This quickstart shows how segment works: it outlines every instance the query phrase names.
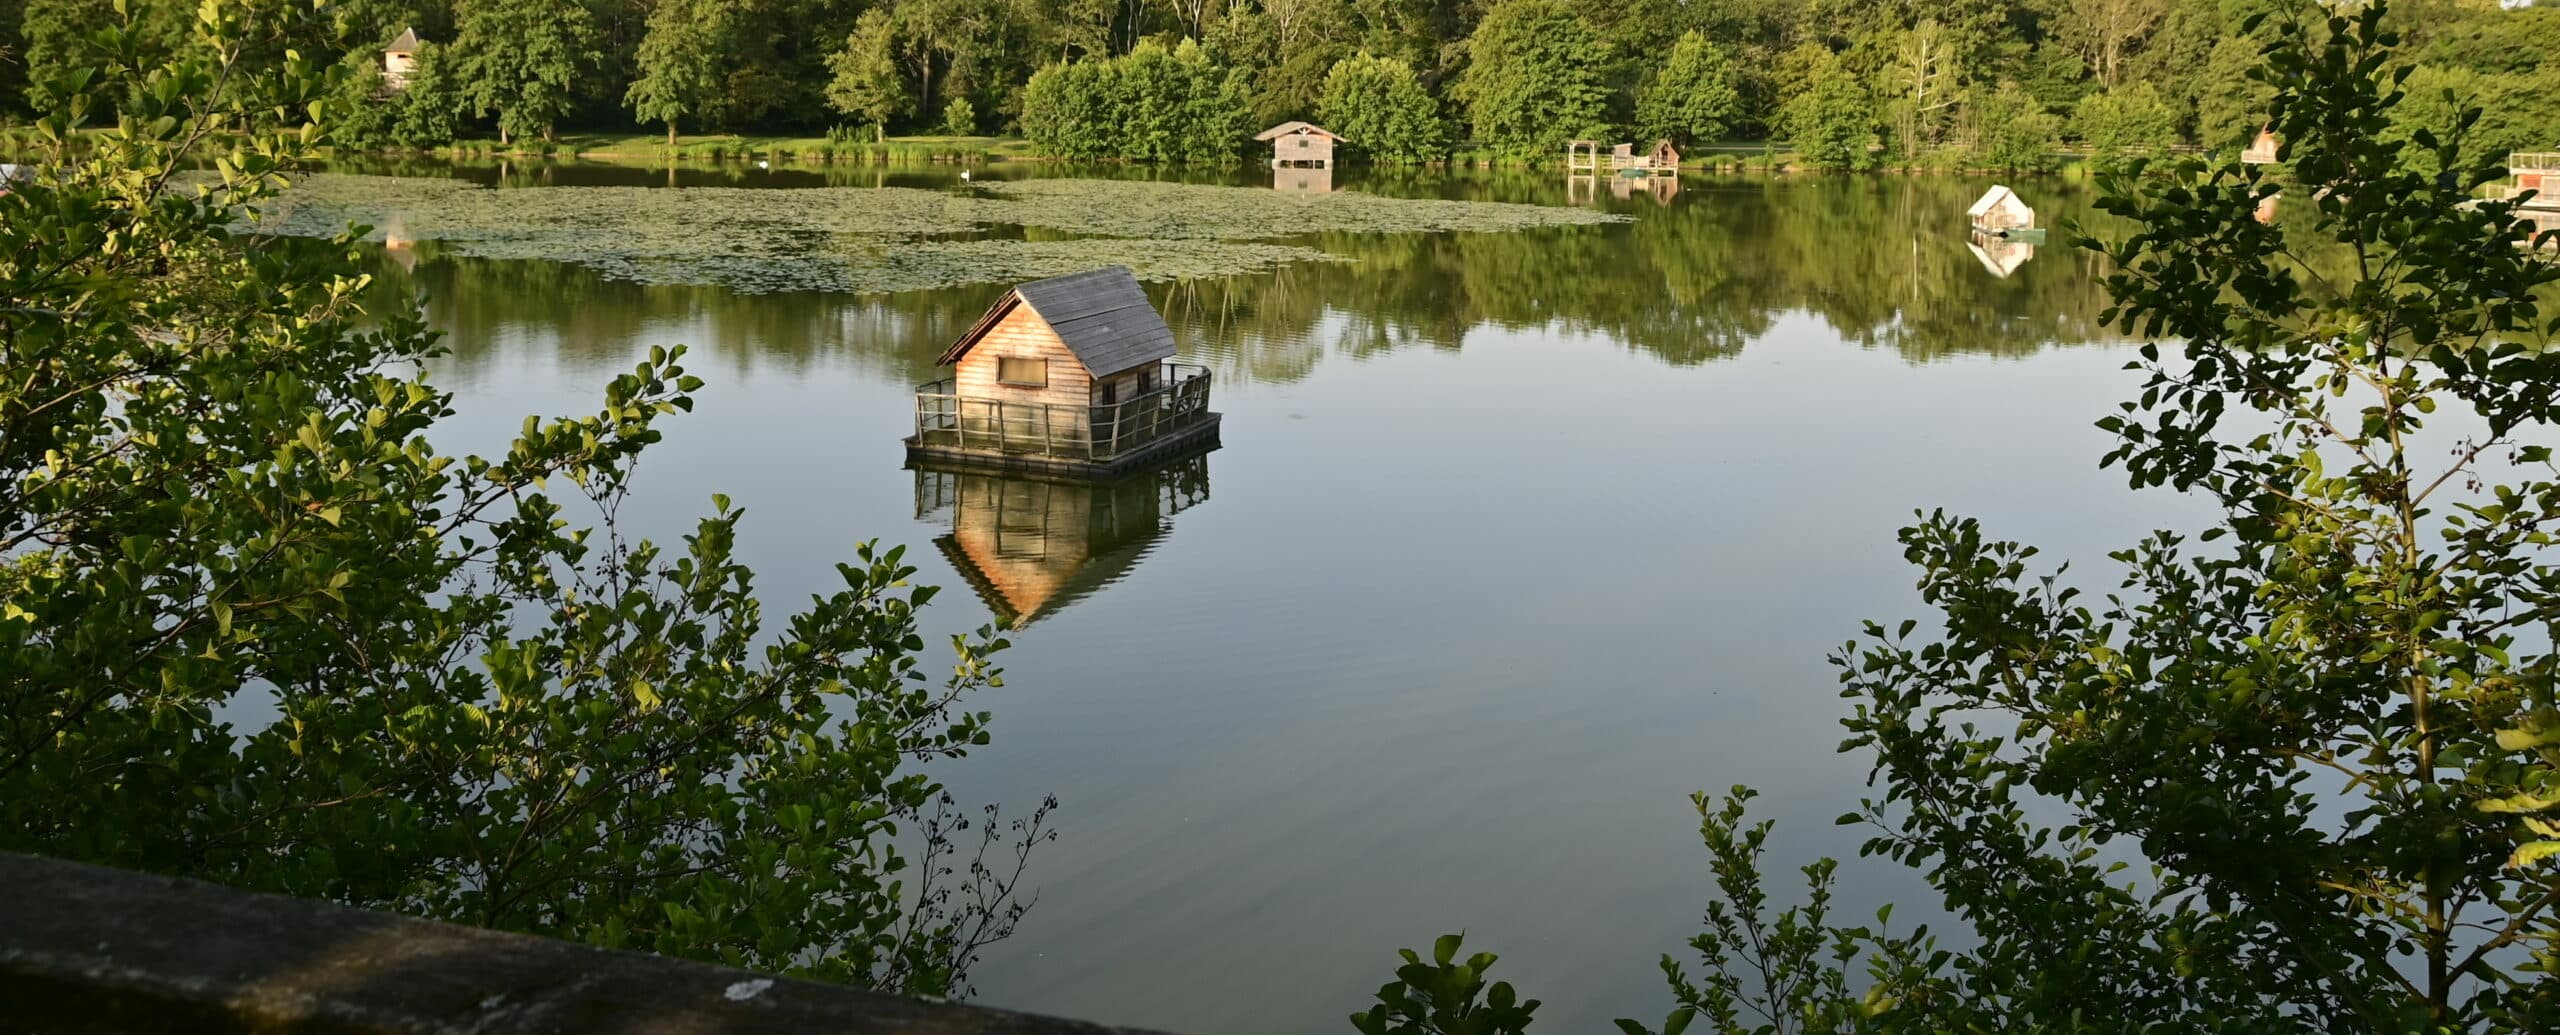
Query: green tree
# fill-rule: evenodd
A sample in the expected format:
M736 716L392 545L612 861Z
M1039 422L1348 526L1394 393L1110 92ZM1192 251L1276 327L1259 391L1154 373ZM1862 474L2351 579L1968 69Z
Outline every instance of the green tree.
M476 0L463 9L458 35L449 52L462 99L470 112L480 116L495 115L502 145L535 133L550 141L557 120L569 111L578 89L580 72L595 65L597 36L591 15L583 4L553 0Z
M186 29L193 11L163 0L25 0L19 7L20 62L29 88L60 77L66 71L87 67L151 68L171 58L187 40ZM101 37L100 32L113 30L113 36Z
M1741 113L1742 97L1739 87L1739 75L1730 52L1694 30L1681 35L1658 70L1637 94L1636 123L1639 133L1648 138L1669 138L1684 146L1714 142L1724 137Z
M2236 149L2251 140L2265 123L2274 91L2256 75L2262 45L2244 37L2230 37L2215 45L2199 75L2196 90L2196 115L2195 140L2210 149Z
M2170 104L2148 85L2088 95L2079 103L2071 121L2071 129L2091 151L2093 160L2101 164L2112 164L2130 155L2159 155L2178 141L2178 116Z
M1042 154L1065 159L1089 161L1113 155L1120 132L1116 62L1090 59L1048 66L1035 73L1024 87L1020 120L1021 129L1032 146Z
M237 65L238 10L213 4L186 58L151 72L73 70L36 86L38 176L0 201L0 568L0 846L490 926L916 992L954 993L975 946L1011 923L1007 868L960 879L936 785L908 765L985 742L986 719L958 702L996 677L986 636L955 638L950 671L929 673L915 611L930 599L896 551L857 547L841 588L770 628L734 549L744 515L724 498L672 548L627 537L615 522L634 464L701 384L661 349L607 385L594 414L534 420L496 457L444 455L428 439L453 402L415 372L440 349L410 296L371 293L356 241L263 237L256 215L303 159L312 134L276 119L318 106L319 128L335 122L316 64ZM104 97L125 99L115 126L83 124Z
M976 133L976 115L973 106L966 96L954 96L946 103L940 128L942 133L949 136L970 136Z
M372 148L388 144L397 118L398 98L384 90L379 59L370 53L359 51L343 60L337 75L333 76L327 103L335 115L330 134L332 142L339 147Z
M2062 128L2062 119L2043 110L2041 104L2014 81L2004 81L1994 90L1977 89L1967 107L1971 144L1966 161L1975 168L2008 171L2048 171L2054 166L2054 149Z
M2390 138L2402 142L2404 160L2419 169L2434 170L2434 149L2421 141L2420 130L2441 139L2461 131L2471 150L2501 154L2518 151L2546 151L2560 146L2560 97L2552 89L2560 80L2554 73L2480 73L2466 68L2418 65L2402 84L2407 97L2393 109ZM2467 110L2477 110L2475 121L2466 126L2460 121Z
M453 74L449 49L434 43L422 43L415 54L405 87L390 101L393 118L388 130L390 142L408 148L426 148L450 143L458 132L466 104Z
M1807 44L1795 55L1803 70L1800 89L1780 108L1779 122L1799 158L1812 167L1831 169L1863 169L1873 166L1875 110L1872 100L1856 75L1844 67L1836 55L1816 45Z
M1150 40L1119 59L1080 61L1054 66L1035 74L1023 93L1021 123L1026 136L1043 154L1082 160L1109 158L1162 163L1215 163L1233 161L1250 133L1251 111L1244 74L1213 63L1203 48L1188 39L1172 49Z
M909 110L912 102L897 64L897 43L894 22L885 10L875 8L865 11L842 46L826 59L831 78L825 92L827 103L840 113L863 120L875 128L875 140L885 140L887 121Z
M2069 0L2063 5L2055 27L2057 36L2082 58L2101 88L2111 90L2123 85L2138 52L2167 17L2171 5L2169 0Z
M1404 61L1361 54L1336 64L1326 79L1317 118L1348 141L1348 146L1373 161L1388 164L1416 164L1444 159L1447 152L1447 130L1436 103Z
M740 7L737 0L658 0L647 21L647 32L636 53L637 78L630 85L623 100L638 120L664 122L670 148L675 145L679 118L715 118L724 94L722 67L731 55Z
M1890 61L1880 76L1883 94L1891 98L1886 108L1896 150L1907 156L1919 156L1939 146L1959 102L1963 76L1955 63L1959 49L1943 26L1934 20L1925 20L1907 31L1897 34L1890 51Z
M1477 143L1520 157L1560 154L1569 140L1591 134L1606 122L1608 92L1601 77L1609 58L1599 38L1573 5L1559 0L1497 0L1468 39L1470 63L1457 87L1457 98L1466 106Z

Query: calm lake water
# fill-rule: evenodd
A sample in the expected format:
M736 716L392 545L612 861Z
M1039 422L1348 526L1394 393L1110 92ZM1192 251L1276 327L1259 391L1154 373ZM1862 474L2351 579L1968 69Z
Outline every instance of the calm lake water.
M1036 855L1037 907L975 973L984 1002L1195 1034L1344 1031L1405 948L1461 928L1541 1010L1540 1030L1595 1031L1620 1014L1658 1020L1667 1003L1654 962L1696 930L1709 888L1688 793L1749 783L1779 827L1769 861L1782 875L1819 854L1853 855L1862 832L1830 824L1863 793L1864 761L1835 753L1843 706L1827 658L1868 619L1899 619L1917 603L1893 533L1920 507L1969 512L2104 585L2103 552L2203 513L2191 500L2125 491L2090 424L2128 391L2130 349L2095 325L2103 300L2091 258L2062 247L1977 256L1959 231L1983 180L1894 178L1686 179L1668 197L1517 175L1341 179L1377 193L1602 206L1633 222L1510 234L1320 235L1301 241L1355 260L1150 289L1191 361L1212 368L1225 448L1153 479L1102 490L911 472L902 465L914 387L1003 285L886 296L764 294L608 282L577 266L458 258L423 244L384 269L421 290L455 351L433 371L464 411L438 442L448 451L497 449L525 415L591 411L603 382L655 345L688 344L709 386L642 468L635 529L670 539L724 491L750 512L743 544L774 617L834 583L831 566L863 538L908 544L922 579L949 587L928 618L942 632L1022 615L1004 686L974 701L996 713L995 744L938 771L960 798L1024 811L1055 793L1063 836ZM506 170L506 184L715 182L791 188L829 176L546 168ZM1925 889L1899 869L1848 861L1841 907L1852 919L1891 899L1925 917ZM2019 183L2049 224L2088 213L2082 184ZM1008 545L992 559L946 537L968 515L1004 517ZM847 170L833 182L941 186L941 173Z

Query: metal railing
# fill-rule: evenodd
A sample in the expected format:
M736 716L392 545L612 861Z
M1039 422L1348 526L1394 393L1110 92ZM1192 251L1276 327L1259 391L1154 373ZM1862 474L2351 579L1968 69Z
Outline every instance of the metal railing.
M1203 366L1164 362L1159 369L1159 387L1117 403L1085 406L1028 402L957 394L955 381L946 378L918 387L915 442L921 446L1066 460L1105 461L1119 458L1181 431L1207 418L1211 373Z

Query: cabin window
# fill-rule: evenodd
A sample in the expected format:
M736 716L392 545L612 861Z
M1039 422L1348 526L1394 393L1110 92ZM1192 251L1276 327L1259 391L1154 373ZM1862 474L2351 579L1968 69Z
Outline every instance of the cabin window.
M1297 139L1297 146L1302 149L1310 147L1310 141L1303 136Z
M1001 384L1026 387L1045 387L1048 383L1048 362L1043 358L999 357L998 362L997 379Z

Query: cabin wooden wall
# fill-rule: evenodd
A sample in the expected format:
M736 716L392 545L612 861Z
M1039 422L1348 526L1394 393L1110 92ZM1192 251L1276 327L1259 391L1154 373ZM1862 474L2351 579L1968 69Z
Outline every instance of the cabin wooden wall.
M1316 133L1291 133L1273 139L1275 163L1321 162L1330 167L1334 156L1334 142L1332 138Z
M1088 371L1048 325L1028 306L1018 305L960 358L953 371L957 395L994 399L1012 403L1042 403L1078 407L1091 406L1094 385ZM1042 358L1048 360L1048 385L1044 388L1024 388L998 382L998 359L1005 358Z
M1090 403L1095 406L1104 406L1103 390L1107 385L1116 389L1112 395L1112 404L1124 403L1144 391L1150 390L1145 381L1148 374L1157 369L1158 364L1151 363L1096 381L1093 385ZM1153 387L1161 387L1161 377Z

